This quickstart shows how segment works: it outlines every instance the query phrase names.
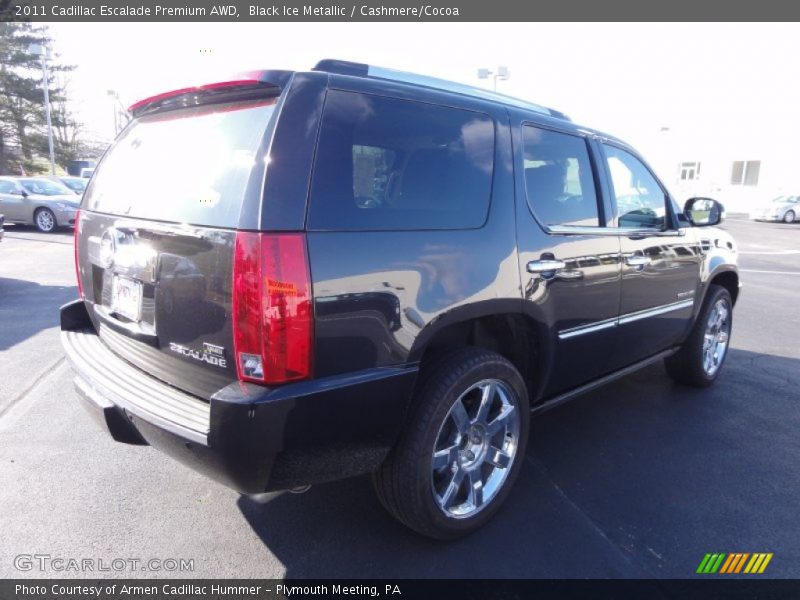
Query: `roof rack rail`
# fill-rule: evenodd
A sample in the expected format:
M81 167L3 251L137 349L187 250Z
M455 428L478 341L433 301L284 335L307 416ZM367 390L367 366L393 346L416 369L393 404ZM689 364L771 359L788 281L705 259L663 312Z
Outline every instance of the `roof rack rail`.
M318 62L313 70L317 71L350 76L376 78L413 84L492 101L536 112L564 120L571 120L564 113L521 99L477 87L437 78L365 64L335 59L325 59Z

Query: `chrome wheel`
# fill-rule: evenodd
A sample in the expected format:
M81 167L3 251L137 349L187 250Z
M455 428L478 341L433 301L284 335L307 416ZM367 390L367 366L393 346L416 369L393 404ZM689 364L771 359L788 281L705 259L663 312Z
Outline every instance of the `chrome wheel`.
M39 229L44 232L49 232L53 230L55 226L55 220L53 214L48 210L39 210L36 215L36 224Z
M450 518L462 519L472 517L490 503L502 488L515 460L520 434L519 403L510 387L499 379L487 379L474 384L459 397L450 409L437 435L432 455L432 473L431 482L434 498L441 511Z
M703 368L708 376L714 376L722 364L728 347L730 332L730 307L725 299L719 299L714 305L708 316L703 342Z

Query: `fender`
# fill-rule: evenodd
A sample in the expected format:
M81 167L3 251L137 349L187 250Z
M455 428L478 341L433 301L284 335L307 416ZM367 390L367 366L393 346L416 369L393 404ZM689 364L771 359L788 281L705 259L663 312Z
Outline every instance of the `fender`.
M481 301L467 305L457 307L442 313L430 321L418 334L408 356L408 363L418 363L426 350L438 334L448 327L484 317L508 315L523 316L534 326L539 343L537 347L538 368L536 369L535 388L530 390L532 399L539 399L547 381L552 363L551 331L546 324L546 319L540 308L534 304L517 298L502 298Z
M729 262L725 257L718 254L710 257L708 261L704 264L703 269L698 287L697 299L695 303L692 323L692 327L703 305L711 283L718 275L725 273L732 273L736 278L737 284L741 289L741 282L737 266L733 263ZM735 305L739 294L732 294L732 300L735 307Z

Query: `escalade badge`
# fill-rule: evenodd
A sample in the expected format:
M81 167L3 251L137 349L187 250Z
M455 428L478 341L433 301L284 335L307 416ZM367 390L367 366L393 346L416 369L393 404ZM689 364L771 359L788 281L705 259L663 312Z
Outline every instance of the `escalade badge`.
M196 350L170 341L169 347L171 351L182 355L197 361L203 362L223 368L227 368L227 360L225 356L225 350L223 347L205 343L203 345L203 350Z

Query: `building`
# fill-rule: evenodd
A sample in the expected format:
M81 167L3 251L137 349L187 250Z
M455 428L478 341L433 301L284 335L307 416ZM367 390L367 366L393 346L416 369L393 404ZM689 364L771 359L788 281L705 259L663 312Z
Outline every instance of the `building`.
M653 166L678 200L683 201L694 196L707 196L722 202L729 213L753 213L759 204L781 194L800 195L800 172L796 147L795 128L748 128L743 125L739 127L710 131L663 127L651 141L655 150Z

